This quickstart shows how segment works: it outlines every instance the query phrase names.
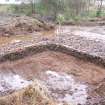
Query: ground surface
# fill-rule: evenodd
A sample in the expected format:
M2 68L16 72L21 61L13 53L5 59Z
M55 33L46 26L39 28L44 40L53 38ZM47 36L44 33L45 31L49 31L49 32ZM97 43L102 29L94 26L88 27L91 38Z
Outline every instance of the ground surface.
M53 93L54 94L49 94L55 99L57 99L57 101L75 102L79 104L79 103L83 105L104 105L105 103L105 68L98 65L96 65L87 61L81 60L72 56L69 56L65 54L56 52L47 51L47 52L40 53L14 62L10 62L8 61L0 64L0 73L2 74L0 77L2 81L0 81L0 87L1 85L0 92L1 96L14 91L30 84L31 80L36 77L36 78L41 80L45 86L47 86L51 93ZM20 51L26 47L42 44L42 45L46 43L57 44L65 46L73 50L90 55L99 57L105 61L105 30L104 26L64 26L60 27L58 26L57 25L56 30L37 32L33 32L29 34L20 35L13 35L9 37L4 35L0 36L0 56L1 56L14 51ZM56 83L60 85L62 88L62 84L64 87L63 89L55 86ZM16 84L13 80L18 80L17 83L20 84L20 87L16 85ZM63 83L68 84L68 86L63 84L62 83L63 80ZM10 81L7 81L9 77ZM81 94L84 97L80 97ZM70 84L68 83L72 83L72 85ZM70 90L67 89L70 88ZM15 76L10 76L13 75ZM79 87L81 88L76 88ZM84 102L86 103L81 103Z
M42 22L44 21L39 21L38 19L26 16L22 16L9 14L0 14L0 37L3 36L9 37L13 35L13 36L18 35L25 35L30 34L34 32L39 32L45 30L50 30L54 28L53 25L46 23Z
M104 68L97 66L94 64L87 62L85 62L72 56L68 56L68 55L62 53L58 53L49 51L46 52L40 53L14 62L7 62L0 64L0 70L1 74L5 73L6 76L4 80L7 84L1 85L1 87L5 89L6 87L4 86L6 86L10 88L10 92L12 92L12 87L15 87L15 89L22 88L22 87L17 86L16 83L13 82L12 86L10 87L7 85L9 84L10 85L11 78L9 77L10 73L12 75L18 75L20 76L17 80L14 78L19 85L20 83L20 86L24 86L28 84L29 82L25 81L27 80L30 81L34 79L35 78L39 79L44 82L44 85L48 87L49 91L51 91L50 95L52 95L52 97L58 101L62 102L63 101L71 103L69 101L83 105L87 105L88 102L90 104L88 105L93 105L96 103L98 103L98 105L104 105L100 103L104 100L101 99L104 99L104 94L103 94L105 91L103 87L102 87L104 84L105 73ZM7 93L6 92L4 94L6 94L9 92L9 88L8 90ZM1 93L3 94L3 92L1 88ZM100 93L100 91L103 91L103 93ZM1 81L3 78L4 77L1 77ZM70 89L70 87L72 88L74 89ZM102 88L101 90L98 88ZM77 89L77 93L76 91L75 89ZM22 79L23 77L25 80ZM8 79L8 81L5 80ZM79 96L82 95L82 97ZM57 86L58 83L58 88ZM69 96L71 95L72 97ZM55 93L56 91L56 95ZM67 94L67 98L66 96Z
M70 48L83 52L94 56L98 56L104 59L105 59L105 45L104 47L105 39L105 31L104 26L93 26L89 27L85 26L64 26L59 29L59 26L56 31L44 31L40 33L36 32L33 33L29 35L20 35L8 37L1 37L0 40L0 46L1 44L0 51L1 53L5 52L9 52L10 50L14 50L14 48L23 48L25 46L32 45L30 44L41 42L51 41L53 43L57 43L69 46ZM6 46L7 45L9 46Z

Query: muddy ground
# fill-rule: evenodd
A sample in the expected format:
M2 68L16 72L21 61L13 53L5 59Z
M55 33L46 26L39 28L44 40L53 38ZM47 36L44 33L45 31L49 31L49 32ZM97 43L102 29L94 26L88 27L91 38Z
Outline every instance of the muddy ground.
M16 62L10 62L8 61L4 63L0 64L0 75L2 83L4 80L4 84L1 84L0 87L0 95L2 96L17 90L23 86L27 86L34 78L36 78L42 81L45 86L49 89L49 93L57 102L61 102L72 103L75 105L104 105L105 98L104 96L105 88L104 90L105 82L105 69L94 64L86 61L81 60L72 56L61 53L59 52L48 51L41 53L15 61ZM4 89L8 87L8 89L6 90ZM13 79L13 80L10 79L14 78ZM15 82L13 81L14 79L15 81ZM18 85L15 84L19 83L18 84ZM11 82L12 80L12 84Z
M12 16L12 18L13 26L8 25L8 21L6 25L8 27L4 27L3 28L4 24L3 20L0 24L0 56L15 51L21 52L24 47L36 45L39 43L54 43L65 46L70 49L75 50L78 52L97 57L100 57L103 61L103 65L101 66L97 64L93 64L96 62L93 58L93 63L90 62L90 61L77 58L71 55L68 55L64 53L51 51L47 51L23 58L19 60L14 61L7 61L3 63L0 63L0 96L4 96L13 93L13 92L25 87L29 85L35 77L36 78L42 81L43 85L48 88L49 92L49 95L55 100L59 102L73 103L75 105L105 105L105 50L105 29L104 24L100 24L100 25L97 24L89 26L85 25L85 26L81 25L75 26L58 26L57 25L56 30L53 30L49 31L49 25L45 29L45 24L41 23L38 20L37 22L41 24L41 28L39 24L32 25L34 20L30 20L30 18L28 17L16 17L14 20ZM29 23L27 25L27 19ZM32 30L30 32L30 26ZM50 28L52 29L52 25ZM6 23L5 19L4 20Z

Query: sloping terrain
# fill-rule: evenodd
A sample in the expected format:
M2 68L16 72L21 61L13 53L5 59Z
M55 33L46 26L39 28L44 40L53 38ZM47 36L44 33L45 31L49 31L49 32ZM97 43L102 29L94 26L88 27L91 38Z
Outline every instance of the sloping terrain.
M54 26L52 24L46 23L43 22L31 17L25 16L18 16L4 15L0 15L0 36L8 36L8 37L12 35L22 35L31 34L29 33L44 31L44 30L48 31L54 28Z
M51 97L52 101L54 102L60 103L65 105L64 103L76 105L95 105L93 104L99 105L103 105L104 101L105 101L104 92L105 92L104 87L105 80L104 79L105 75L105 71L103 67L101 67L89 62L90 61L85 61L69 55L63 53L50 51L44 51L46 52L39 53L14 61L8 61L1 64L0 65L0 70L1 76L0 74L0 79L2 82L0 84L0 91L1 99L7 95L11 94L22 89L25 91L24 89L29 85L32 83L36 83L35 87L39 86L40 84L40 92L47 92L46 95L48 94L48 97ZM37 82L33 80L38 79L38 81L39 85L36 84ZM43 103L41 104L39 103L38 105L43 105ZM43 90L44 88L48 90ZM40 93L35 93L36 95ZM30 99L31 95L29 98L30 103ZM12 95L8 96L11 97L11 96ZM24 104L25 103L21 104L24 105ZM34 94L33 92L32 95ZM7 105L9 104L4 104ZM30 105L32 104L27 104Z
M89 27L85 26L62 26L58 28L54 31L45 31L53 28L53 26L46 23L41 22L35 19L28 17L24 16L22 17L11 17L9 21L5 20L7 24L1 21L1 31L0 33L2 37L1 38L2 43L0 49L0 62L1 60L0 67L0 105L12 105L10 104L17 105L35 105L33 104L40 105L56 105L56 103L60 103L58 105L66 104L81 105L105 105L105 37L104 35L105 31L104 26L94 26ZM33 33L37 31L40 33ZM7 41L2 41L5 40Z

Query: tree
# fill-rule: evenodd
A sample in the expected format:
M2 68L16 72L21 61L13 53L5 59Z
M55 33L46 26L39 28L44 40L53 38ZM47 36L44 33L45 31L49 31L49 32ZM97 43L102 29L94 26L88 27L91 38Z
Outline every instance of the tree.
M66 9L67 8L68 8L71 14L71 16L74 16L72 17L80 15L83 11L84 12L87 7L86 2L86 0L65 0Z
M35 12L35 6L36 0L21 0L22 2L22 4L26 4L27 7L27 4L30 4L30 8L29 9L31 8L31 13L34 14Z
M35 14L35 0L28 0L28 3L30 3L32 12L32 14Z
M56 19L58 14L64 10L64 1L66 0L42 0L43 5L47 7L47 11L51 13L54 17L55 21Z
M98 9L96 15L98 17L101 15L103 3L104 0L100 0L100 2L98 6Z

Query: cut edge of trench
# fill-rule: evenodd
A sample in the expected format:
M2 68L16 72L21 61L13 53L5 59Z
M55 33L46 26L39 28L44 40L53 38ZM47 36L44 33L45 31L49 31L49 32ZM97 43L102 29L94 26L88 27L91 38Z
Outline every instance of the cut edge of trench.
M73 56L79 59L83 59L82 60L90 62L100 66L105 67L105 59L101 57L93 55L80 51L77 50L69 47L70 46L60 44L58 43L54 43L48 42L50 43L40 43L26 47L22 48L24 49L18 49L20 50L13 51L6 53L5 53L2 55L0 55L0 63L2 63L6 61L13 61L24 58L25 57L30 56L35 54L44 52L45 51L52 51L64 53L68 55L69 55Z

